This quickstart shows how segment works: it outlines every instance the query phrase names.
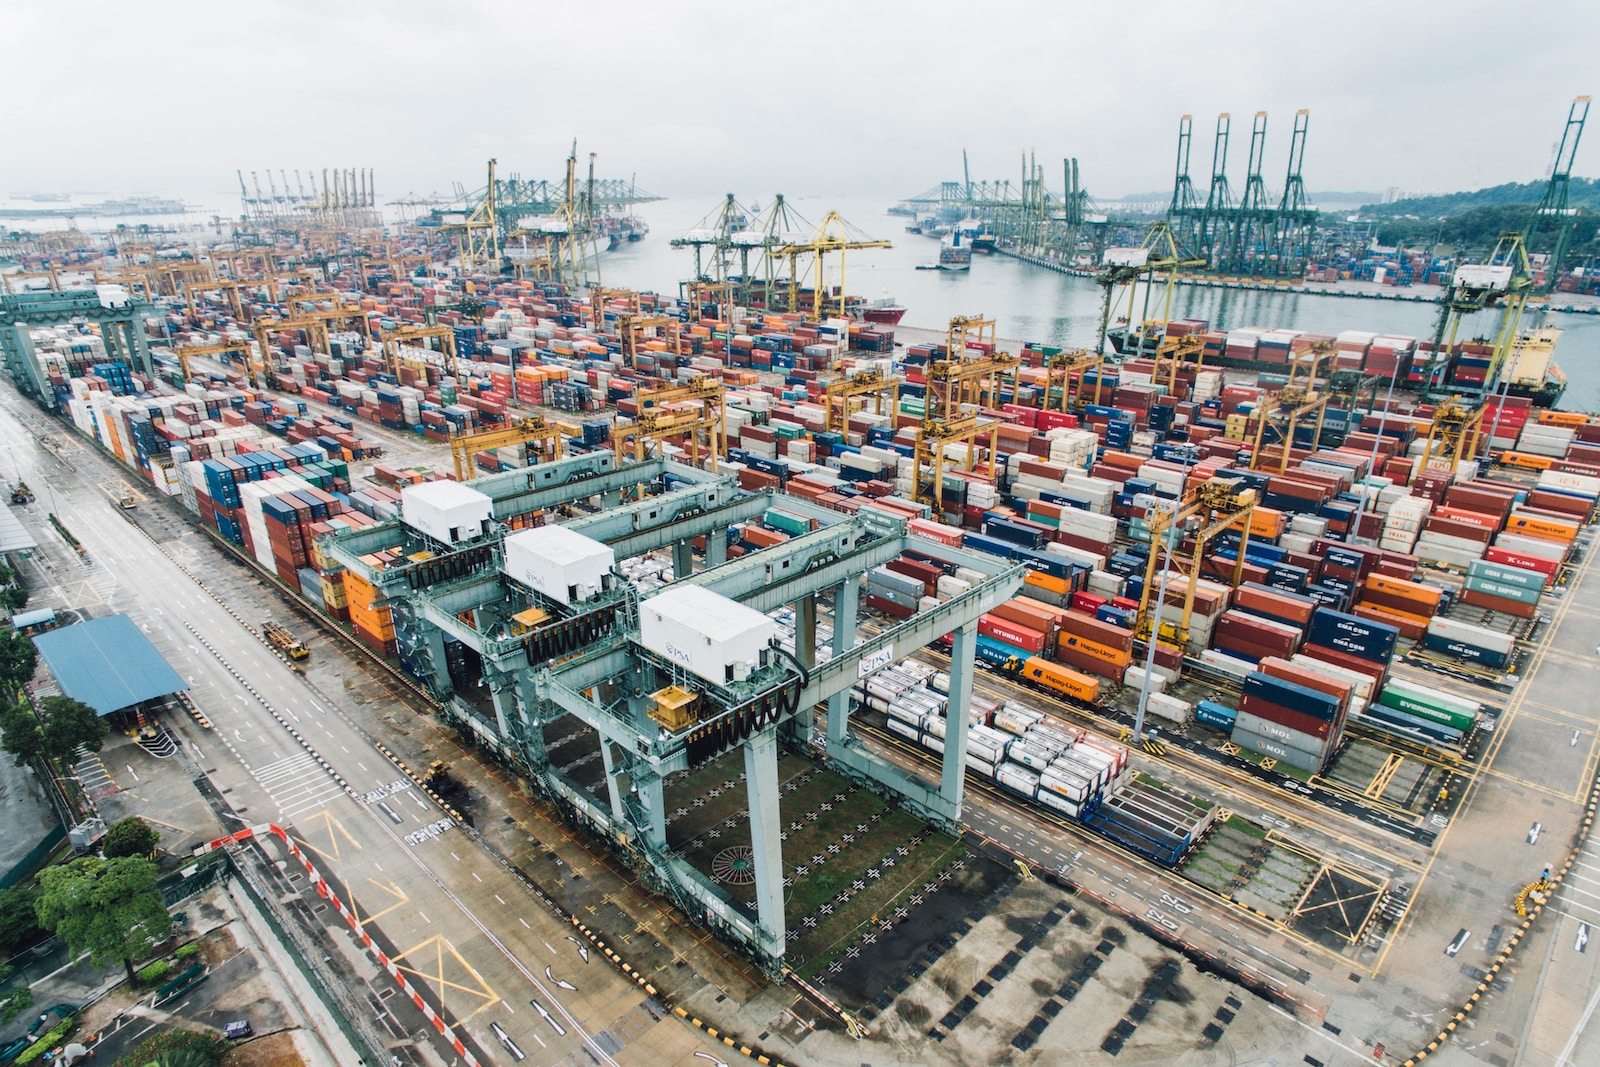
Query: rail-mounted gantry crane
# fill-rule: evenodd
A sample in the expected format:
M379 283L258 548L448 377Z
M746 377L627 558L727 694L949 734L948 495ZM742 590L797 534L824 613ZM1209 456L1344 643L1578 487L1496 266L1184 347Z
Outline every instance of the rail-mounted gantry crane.
M850 376L828 384L825 388L826 424L829 431L843 434L848 431L850 417L862 408L856 404L857 398L871 398L873 414L889 416L892 420L898 405L899 379L892 375L886 377L877 369L858 370Z
M380 334L385 360L390 374L398 376L400 365L403 360L402 349L428 349L424 342L431 339L437 341L436 351L444 375L453 377L457 374L455 334L453 328L446 326L421 326L408 324Z
M1196 580L1201 576L1201 565L1210 545L1226 533L1237 530L1241 539L1233 565L1232 585L1241 584L1251 521L1256 503L1256 491L1245 487L1241 479L1214 477L1185 493L1174 505L1153 509L1147 521L1151 540L1135 629L1142 640L1165 639L1181 647L1188 643L1196 590ZM1152 606L1159 590L1158 569L1175 567L1189 576L1177 625L1160 625L1160 605ZM1181 559L1179 536L1193 539L1192 553Z
M637 398L639 413L634 423L616 423L612 435L615 451L620 459L645 460L651 442L681 439L693 466L700 466L704 460L714 473L718 462L726 453L726 386L719 380L698 376L678 386L642 391Z
M452 438L450 442L456 481L466 481L476 476L474 457L477 452L527 445L536 446L530 464L562 459L565 438L580 432L575 428L549 419L542 414L522 417L514 425L489 429Z

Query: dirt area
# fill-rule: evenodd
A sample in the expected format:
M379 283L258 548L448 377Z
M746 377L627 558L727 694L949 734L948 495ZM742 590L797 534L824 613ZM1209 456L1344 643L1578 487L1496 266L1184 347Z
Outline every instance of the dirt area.
M201 959L209 966L214 967L239 952L239 947L230 928L222 928L208 934L200 940L201 950Z
M289 1032L280 1032L261 1037L236 1045L229 1067L304 1067L304 1061L296 1047L293 1034Z

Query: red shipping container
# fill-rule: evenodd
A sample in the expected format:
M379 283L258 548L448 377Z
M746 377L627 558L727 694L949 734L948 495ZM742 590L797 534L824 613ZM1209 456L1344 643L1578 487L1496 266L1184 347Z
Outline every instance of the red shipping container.
M1132 648L1134 637L1133 631L1097 619L1080 611L1074 610L1063 613L1058 623L1062 634L1071 634L1120 651L1127 651Z
M1309 657L1357 672L1373 679L1375 684L1381 687L1387 674L1387 664L1365 659L1330 647L1312 644L1306 644L1301 651Z
M1497 547L1491 547L1485 551L1483 559L1487 562L1538 572L1545 576L1546 586L1553 580L1560 566L1556 561L1523 554Z
M1087 612L1092 615L1108 602L1106 597L1086 591L1080 591L1072 594L1071 607L1079 611Z
M1334 678L1277 658L1270 658L1260 661L1257 668L1264 674L1328 694L1339 700L1341 712L1348 710L1350 700L1354 690L1353 683L1342 682Z
M1056 629L1061 611L1044 605L1033 606L1039 603L1033 600L1025 603L1015 599L995 607L990 614L1021 626L1049 635Z
M1254 715L1297 732L1326 740L1331 732L1334 724L1251 695L1241 697L1239 711Z
M1461 602L1471 606L1484 608L1523 618L1532 618L1537 612L1538 608L1537 604L1526 604L1513 600L1469 589L1463 589L1459 597Z
M992 614L984 614L979 621L978 631L982 634L1037 654L1042 653L1046 647L1048 639L1046 634L999 617Z

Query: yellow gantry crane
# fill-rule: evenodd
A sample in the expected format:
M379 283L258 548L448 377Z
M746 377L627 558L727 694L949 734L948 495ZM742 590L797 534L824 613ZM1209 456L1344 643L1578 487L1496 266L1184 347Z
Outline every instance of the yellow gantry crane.
M490 271L498 270L502 254L496 200L496 159L490 159L487 164L487 182L483 196L469 210L445 212L441 216L440 233L457 235L459 263L463 272Z
M615 311L621 316L638 316L642 314L640 294L635 290L623 288L607 288L596 286L590 290L590 316L591 328L597 331L603 330L605 326L605 314L608 310ZM621 309L608 307L612 302L621 300L624 305Z
M857 371L849 377L832 382L825 387L826 425L830 431L842 434L847 432L850 416L860 409L854 400L861 397L872 397L873 413L888 416L892 419L897 410L898 402L899 379L891 376L886 379L877 369Z
M1201 574L1201 562L1212 542L1230 530L1239 529L1240 541L1233 567L1232 585L1241 584L1251 521L1257 500L1256 490L1243 487L1242 479L1212 478L1189 492L1171 508L1154 510L1147 522L1151 540L1135 632L1147 642L1156 634L1181 647L1188 643L1197 581ZM1186 562L1188 579L1178 626L1159 626L1160 605L1151 610L1158 586L1157 569L1165 555L1168 567ZM1180 535L1194 539L1192 555L1179 559ZM1162 551L1163 540L1174 540L1170 554Z
M542 414L522 418L514 425L505 428L484 430L450 439L456 481L466 481L475 475L474 453L521 445L537 445L538 461L545 462L562 458L565 436L574 436L581 432L576 428L548 420Z
M1287 470L1297 428L1304 425L1313 427L1311 439L1314 448L1320 440L1331 394L1317 389L1320 374L1331 369L1337 353L1334 345L1326 341L1315 341L1307 350L1291 354L1287 383L1274 393L1263 398L1259 409L1252 417L1255 423L1251 460L1252 469L1263 469L1274 463L1279 474ZM1266 445L1277 446L1270 460L1263 449ZM1268 440L1268 430L1272 431L1272 439Z
M1086 350L1057 352L1044 358L1045 388L1040 407L1047 411L1055 410L1064 413L1081 410L1086 403L1100 404L1102 392L1101 374L1104 364L1104 355ZM1082 376L1092 369L1096 376L1092 401L1086 397ZM1074 375L1078 376L1078 386L1075 392L1072 385Z
M438 351L444 375L453 377L457 374L456 359L455 334L453 328L446 326L430 326L406 325L381 334L382 347L389 373L398 377L401 360L401 347L426 348L421 342L435 338L439 343Z
M1117 287L1127 286L1128 298L1126 321L1131 349L1125 348L1124 355L1142 354L1145 336L1163 337L1171 315L1172 298L1180 271L1205 267L1207 260L1182 248L1165 220L1154 223L1141 245L1135 248L1107 248L1102 257L1102 271L1095 279L1103 289L1101 318L1095 351L1103 352ZM1165 273L1165 285L1158 319L1151 317L1150 306L1156 272ZM1141 278L1146 283L1143 309L1136 313L1134 305Z
M624 314L618 318L617 326L624 366L636 369L636 358L646 350L645 343L649 340L661 340L666 343L667 351L675 355L679 353L681 321L672 316Z
M788 309L799 311L800 276L799 258L806 255L812 256L812 315L821 318L826 307L825 261L827 256L837 253L840 257L838 315L845 318L845 255L848 251L892 247L891 242L871 239L853 232L853 228L835 212L829 211L810 242L783 245L772 250L769 255L788 259L789 284Z
M612 435L618 458L642 461L646 456L650 442L683 437L693 466L708 458L713 473L726 450L725 405L726 387L721 381L701 376L692 379L680 386L644 391L638 395L639 415L633 424L617 424Z
M259 387L258 371L262 366L257 360L249 342L242 340L234 340L215 343L174 345L170 350L179 363L184 383L192 381L190 358L217 355L226 356L230 353L238 354L252 388ZM228 360L224 358L225 365Z
M1486 409L1481 405L1469 410L1461 401L1460 396L1454 396L1437 406L1430 424L1423 455L1423 466L1428 469L1446 470L1454 474L1461 463L1476 457L1480 440L1484 432L1483 425Z

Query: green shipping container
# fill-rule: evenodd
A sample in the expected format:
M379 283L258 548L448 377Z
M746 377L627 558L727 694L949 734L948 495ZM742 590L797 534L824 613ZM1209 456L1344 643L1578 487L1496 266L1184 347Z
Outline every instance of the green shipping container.
M1515 601L1524 604L1533 605L1539 602L1540 594L1538 589L1524 588L1502 582L1492 581L1469 575L1464 583L1465 589Z
M773 528L792 535L797 535L810 532L812 528L811 520L774 508L766 510L762 522Z
M1410 695L1396 691L1393 686L1387 686L1382 692L1379 703L1386 707L1405 712L1426 720L1442 724L1464 732L1471 731L1476 721L1476 714L1468 715L1456 710L1444 708Z
M1476 561L1469 566L1469 577L1540 592L1544 588L1545 576L1541 573L1480 561Z

